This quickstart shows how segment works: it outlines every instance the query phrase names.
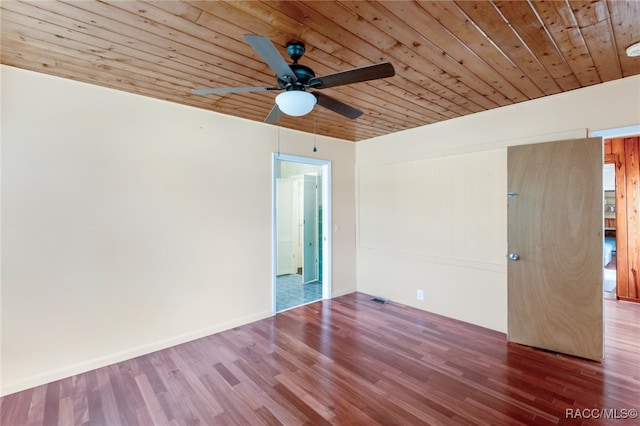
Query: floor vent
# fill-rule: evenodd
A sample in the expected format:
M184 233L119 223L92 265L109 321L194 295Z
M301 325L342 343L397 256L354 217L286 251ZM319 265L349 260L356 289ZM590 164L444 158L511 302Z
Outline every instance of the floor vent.
M383 297L377 296L373 296L371 300L375 302L384 304L388 303L388 299L387 299Z

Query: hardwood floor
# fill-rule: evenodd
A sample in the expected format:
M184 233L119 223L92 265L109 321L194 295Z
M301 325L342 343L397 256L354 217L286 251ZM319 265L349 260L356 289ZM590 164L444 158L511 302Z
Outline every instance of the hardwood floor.
M350 425L485 424L609 424L610 419L566 419L567 409L581 409L582 418L604 413L598 409L613 409L604 415L627 416L640 407L640 304L606 300L606 359L602 364L506 343L504 334L393 303L382 305L371 301L368 295L355 293L327 301L322 301L281 313L276 316L191 342L1 398L0 424L4 426L37 425L251 425L346 424ZM616 420L616 424L638 424L636 419Z

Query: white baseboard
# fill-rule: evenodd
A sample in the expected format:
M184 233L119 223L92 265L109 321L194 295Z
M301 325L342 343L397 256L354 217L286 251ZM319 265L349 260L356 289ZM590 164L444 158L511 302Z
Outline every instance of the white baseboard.
M332 294L332 298L335 298L349 294L354 293L358 291L356 288L351 288L349 289L345 289L338 292L333 292Z
M0 397L55 381L137 357L143 355L198 339L236 327L273 316L271 311L261 313L248 316L187 333L123 351L117 352L89 360L31 376L18 381L7 383L3 381L0 386Z

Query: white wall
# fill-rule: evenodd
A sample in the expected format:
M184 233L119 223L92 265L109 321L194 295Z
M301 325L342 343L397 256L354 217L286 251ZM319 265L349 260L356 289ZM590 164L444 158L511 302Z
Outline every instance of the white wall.
M358 234L357 239L357 275L359 291L383 296L395 301L504 332L507 324L506 263L507 244L506 231L507 224L506 199L507 186L506 165L506 146L584 137L597 130L640 124L640 75L612 82L434 124L361 142L356 145ZM425 301L416 300L416 289L424 289Z
M209 334L271 315L271 178L272 152L277 150L278 133L275 127L108 89L2 66L2 180L1 393L6 394ZM332 160L333 178L333 220L341 229L333 233L333 287L335 296L355 291L355 266L354 143L318 136L318 153L312 153L313 135L281 129L280 153Z

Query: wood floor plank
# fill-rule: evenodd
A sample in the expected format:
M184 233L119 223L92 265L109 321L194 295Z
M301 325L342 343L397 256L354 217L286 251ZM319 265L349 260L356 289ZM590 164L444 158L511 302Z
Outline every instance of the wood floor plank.
M45 403L46 397L47 387L34 388L34 392L31 398L31 402L28 410L26 424L29 425L36 424L34 425L40 424L44 415Z
M141 375L136 377L136 380L143 396L149 417L154 425L162 426L169 425L169 421L165 412L162 407L157 394L154 392L153 387L146 375ZM93 422L92 418L90 422Z
M322 301L284 312L272 317L188 343L3 397L0 401L0 422L3 426L76 425L305 425L339 424L360 425L430 425L605 424L596 419L567 420L567 409L640 409L640 304L605 299L606 333L605 361L595 362L508 343L504 334L391 302L383 305L372 302L367 295L355 293L327 301Z
M88 404L86 388L86 374L83 374L72 377L73 389L72 393L74 416L74 425L81 425L88 424L89 420ZM131 392L128 392L126 396L131 397Z

